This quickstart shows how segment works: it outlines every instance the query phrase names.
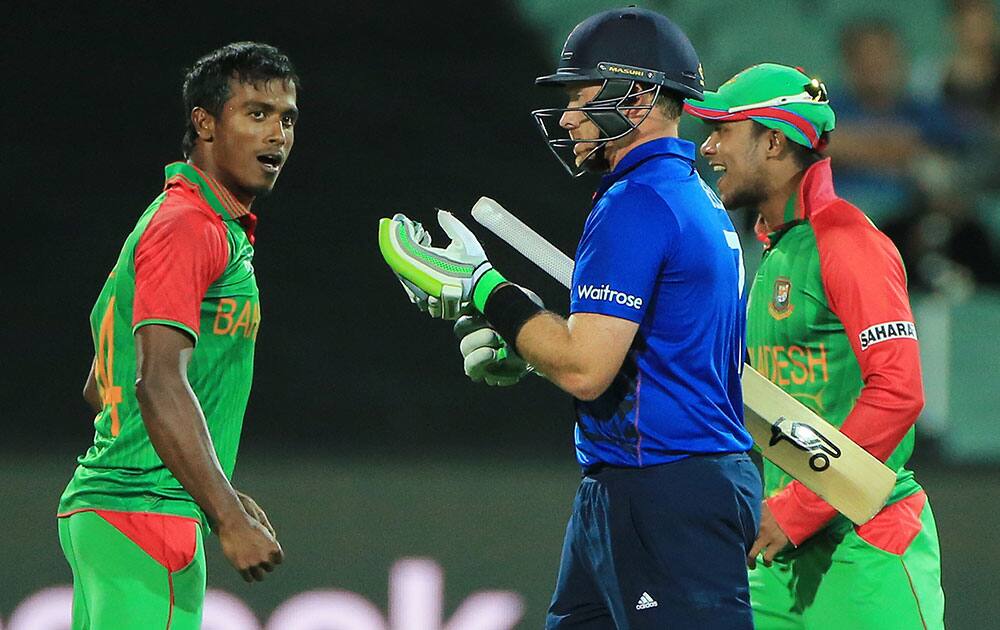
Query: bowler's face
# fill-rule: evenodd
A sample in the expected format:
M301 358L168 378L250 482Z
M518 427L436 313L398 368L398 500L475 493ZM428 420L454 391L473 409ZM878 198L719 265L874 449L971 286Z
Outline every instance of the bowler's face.
M230 83L230 95L215 123L213 142L213 156L221 182L242 201L270 192L290 154L294 141L294 129L298 114L296 106L296 90L294 84L277 79L254 85L242 83L233 79Z
M568 131L570 138L577 140L595 140L601 137L601 131L586 114L580 111L565 111L560 119L560 126ZM566 89L568 97L567 108L576 108L583 107L597 96L601 89L602 84L597 83L593 84L569 84ZM579 168L596 145L589 142L582 142L575 145L573 149L576 165Z

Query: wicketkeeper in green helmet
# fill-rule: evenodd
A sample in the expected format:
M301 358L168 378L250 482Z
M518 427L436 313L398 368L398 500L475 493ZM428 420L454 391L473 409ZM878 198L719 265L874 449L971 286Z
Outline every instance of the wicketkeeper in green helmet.
M685 110L713 126L700 151L720 177L717 188L726 207L757 210L757 235L764 244L763 258L750 291L747 343L751 365L897 472L897 484L885 508L869 522L857 527L808 489L768 461L764 462L765 494L759 534L748 559L755 626L762 630L795 629L874 630L943 628L944 598L940 583L940 555L933 515L926 495L905 465L914 448L913 424L924 404L918 347L902 261L892 242L858 209L834 193L830 161L822 154L836 123L824 83L796 68L765 62L742 71L699 102L687 102Z

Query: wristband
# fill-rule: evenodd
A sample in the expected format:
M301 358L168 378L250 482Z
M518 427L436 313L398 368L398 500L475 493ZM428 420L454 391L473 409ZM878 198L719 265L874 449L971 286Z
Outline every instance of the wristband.
M475 308L480 312L485 314L485 305L492 292L500 285L508 281L497 271L490 266L475 282L473 289L472 301Z
M544 310L530 298L515 284L501 284L486 296L482 311L493 329L516 351L516 338L523 325L536 314Z

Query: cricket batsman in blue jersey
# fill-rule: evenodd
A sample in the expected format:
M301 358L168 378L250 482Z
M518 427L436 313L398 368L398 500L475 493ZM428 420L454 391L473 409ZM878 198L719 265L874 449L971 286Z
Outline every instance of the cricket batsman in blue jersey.
M588 170L604 173L577 250L568 320L545 309L491 266L473 234L449 213L439 212L439 221L452 241L446 249L431 247L429 233L402 214L380 221L380 250L414 301L439 318L458 318L466 369L471 378L499 385L513 384L531 367L576 398L575 454L584 472L567 528L557 583L545 623L548 629L752 629L746 559L758 531L761 479L746 453L753 441L744 427L740 375L744 355L745 307L740 243L724 208L694 170L695 145L676 137L683 98L702 99L703 79L697 55L683 32L665 17L645 9L629 8L602 12L580 23L567 38L556 73L537 78L538 85L562 87L569 106L533 112L548 145L573 176Z

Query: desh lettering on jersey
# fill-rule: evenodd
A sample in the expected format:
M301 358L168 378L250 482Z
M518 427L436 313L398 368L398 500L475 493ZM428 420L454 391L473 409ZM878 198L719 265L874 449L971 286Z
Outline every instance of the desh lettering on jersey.
M917 338L915 326L913 322L905 321L894 321L874 325L862 330L859 335L860 342L862 351L866 350L872 345L893 339L908 338L916 340Z
M643 304L643 299L639 297L611 289L609 284L605 284L597 286L589 285L579 285L576 287L578 298L610 302L640 310Z

